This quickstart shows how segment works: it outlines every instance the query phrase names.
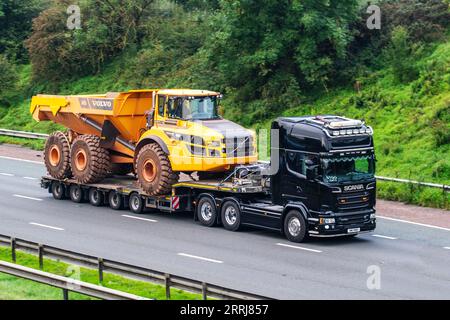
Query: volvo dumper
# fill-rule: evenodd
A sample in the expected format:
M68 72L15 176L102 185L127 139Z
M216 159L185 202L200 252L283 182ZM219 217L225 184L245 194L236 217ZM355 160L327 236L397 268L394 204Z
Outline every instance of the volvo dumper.
M319 116L289 117L279 118L272 123L271 153L269 162L236 165L231 172L225 172L209 179L201 179L185 174L181 175L179 181L171 186L170 191L163 195L156 195L146 192L132 175L110 177L99 183L83 183L76 179L63 179L43 176L41 183L56 199L70 198L75 202L89 201L94 206L108 205L115 210L129 209L136 214L154 211L173 213L181 211L192 212L194 220L207 227L221 225L228 230L235 231L242 226L252 226L280 232L293 242L301 242L310 237L350 237L375 230L376 224L376 214L375 209L376 197L375 158L372 128L361 121L330 115Z
M159 195L169 193L173 185L178 182L180 173L191 174L197 172L200 177L210 177L223 172L230 172L238 165L257 162L257 157L254 133L230 121L223 119L219 114L220 93L202 90L178 89L152 89L94 95L60 96L52 95L38 95L32 98L30 111L36 121L53 121L69 129L62 132L55 132L48 138L44 153L45 162L49 175L57 179L74 178L78 183L99 183L111 173L124 174L134 171L141 189L152 195Z

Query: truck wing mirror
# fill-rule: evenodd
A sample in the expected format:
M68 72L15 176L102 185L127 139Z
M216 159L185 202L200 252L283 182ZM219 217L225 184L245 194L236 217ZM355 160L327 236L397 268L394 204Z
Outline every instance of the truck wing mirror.
M305 160L306 168L306 176L307 180L315 180L318 176L318 165L315 165L312 160L307 160L306 162Z
M147 112L146 111L147 119L147 128L151 128L154 124L153 122L154 118L154 110L152 110Z

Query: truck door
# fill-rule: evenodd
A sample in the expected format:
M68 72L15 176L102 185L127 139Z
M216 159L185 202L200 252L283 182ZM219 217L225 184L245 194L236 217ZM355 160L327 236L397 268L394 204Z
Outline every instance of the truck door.
M319 184L315 181L307 179L306 172L306 161L309 160L318 163L318 158L316 155L294 151L286 151L285 155L286 157L286 167L284 171L281 188L284 201L301 201L309 208L313 210L317 210L320 193Z

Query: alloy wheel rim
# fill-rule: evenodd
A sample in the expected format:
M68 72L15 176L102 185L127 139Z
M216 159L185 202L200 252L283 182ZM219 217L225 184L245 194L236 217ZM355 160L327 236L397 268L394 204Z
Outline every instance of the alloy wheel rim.
M206 221L209 221L211 219L212 215L212 207L210 203L204 203L201 207L201 214L202 218Z
M225 218L226 222L230 225L234 225L236 223L237 217L237 213L235 208L230 206L225 211Z
M296 217L292 218L291 218L288 224L288 229L290 234L295 237L299 235L300 234L301 226L300 220Z

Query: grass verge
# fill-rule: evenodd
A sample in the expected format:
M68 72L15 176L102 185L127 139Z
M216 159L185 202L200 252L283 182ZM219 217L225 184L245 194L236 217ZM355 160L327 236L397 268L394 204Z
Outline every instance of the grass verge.
M58 300L62 299L62 290L27 280L0 273L0 299L7 300ZM104 280L102 285L109 288L129 293L148 298L160 300L166 300L165 292L165 288L161 285L140 281L108 273L104 273ZM86 282L99 285L98 278L98 272L95 270L45 258L43 271L62 276L74 278ZM35 269L39 269L39 265L37 256L23 252L17 250L17 264ZM176 300L201 300L201 295L191 293L176 289L171 289L171 299ZM11 249L0 246L0 260L11 262ZM71 292L68 297L72 300L90 300L95 299L83 295Z

